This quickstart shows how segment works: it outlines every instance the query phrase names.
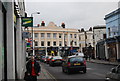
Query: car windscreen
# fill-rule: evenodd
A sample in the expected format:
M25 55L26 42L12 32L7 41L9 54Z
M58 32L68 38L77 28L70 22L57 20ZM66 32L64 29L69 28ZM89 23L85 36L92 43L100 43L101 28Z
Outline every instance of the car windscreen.
M62 57L53 57L53 59L62 59Z
M83 62L85 60L83 58L79 57L73 57L68 60L71 62Z

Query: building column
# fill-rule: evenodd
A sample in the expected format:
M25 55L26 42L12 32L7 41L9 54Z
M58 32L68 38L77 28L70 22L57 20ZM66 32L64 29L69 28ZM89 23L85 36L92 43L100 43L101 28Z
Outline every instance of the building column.
M120 43L116 43L117 53L117 60L120 59Z
M108 50L107 43L105 42L104 46L105 44L105 53L106 59L109 59Z
M63 31L62 40L62 45L64 48L64 44L65 40L64 42L65 36L64 38L65 35Z
M7 6L7 40L8 38L7 43L7 67L8 65L7 70L7 78L10 79L15 79L15 51L14 42L15 44L14 37L14 13L13 15L14 11L14 1L12 0L13 1L6 4Z
M26 50L25 45L24 38L22 41L22 31L21 22L21 18L17 18L17 28L16 26L17 30L16 33L17 33L16 37L17 49L17 55L16 53L17 57L17 78L19 79L23 79L23 77L24 73L23 75L24 71L22 71L26 68L24 68L25 66L25 62L26 64L25 59L26 55L25 50L26 52L25 48ZM24 49L23 50L23 48L24 48Z
M68 32L68 48L70 45L70 34Z

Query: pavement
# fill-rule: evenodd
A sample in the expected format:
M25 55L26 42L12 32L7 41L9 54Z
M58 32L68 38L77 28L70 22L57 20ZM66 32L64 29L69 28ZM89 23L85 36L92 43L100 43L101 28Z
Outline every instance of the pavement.
M52 81L56 81L55 77L52 76L44 67L40 62L41 68L41 73L39 77L38 75L38 79L37 77L38 81L40 80L41 81L41 80Z
M92 60L87 60L87 62L95 63L99 64L112 65L119 65L120 63L120 62L113 62L102 60L98 60L90 59Z

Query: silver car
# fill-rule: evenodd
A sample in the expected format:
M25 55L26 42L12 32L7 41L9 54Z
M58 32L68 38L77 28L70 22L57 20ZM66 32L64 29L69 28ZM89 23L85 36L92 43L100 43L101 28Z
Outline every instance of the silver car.
M120 81L120 64L116 67L111 69L111 72L107 73L106 76L106 81Z

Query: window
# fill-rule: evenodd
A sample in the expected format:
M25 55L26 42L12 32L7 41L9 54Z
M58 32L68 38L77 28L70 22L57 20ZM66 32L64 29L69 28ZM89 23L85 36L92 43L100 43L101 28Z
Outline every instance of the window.
M74 38L77 38L77 36L78 35L74 34Z
M62 38L62 34L60 32L59 37L60 38Z
M41 46L44 46L44 41L41 41Z
M103 34L103 39L106 39L106 34Z
M52 34L48 33L47 34L47 38L50 38L50 35Z
M57 34L55 33L53 33L53 38L56 38L57 36Z
M47 46L50 46L50 41L48 41L47 44Z
M108 35L111 36L110 28L108 28Z
M43 33L41 33L41 38L44 38L45 36L45 34Z
M67 38L67 34L65 34L65 38Z
M56 41L55 42L54 40L53 45L56 46Z
M62 41L59 41L59 46L62 46Z
M70 34L70 38L72 38L72 34Z
M38 46L38 41L35 41L35 46Z
M74 44L77 45L77 42L75 40Z
M34 33L35 37L38 37L38 33Z
M81 36L79 36L79 40L81 40Z

